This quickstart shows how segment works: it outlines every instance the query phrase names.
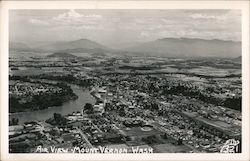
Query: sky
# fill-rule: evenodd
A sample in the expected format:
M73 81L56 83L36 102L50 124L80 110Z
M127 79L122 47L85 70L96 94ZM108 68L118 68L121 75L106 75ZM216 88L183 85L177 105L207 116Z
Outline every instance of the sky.
M78 10L74 10L11 10L9 13L9 33L10 41L27 43L31 42L56 41L68 41L80 39L89 39L108 46L120 46L140 42L145 42L163 38L189 38L216 39L236 41L241 41L241 14L240 10L182 10L178 9L170 10L115 10Z

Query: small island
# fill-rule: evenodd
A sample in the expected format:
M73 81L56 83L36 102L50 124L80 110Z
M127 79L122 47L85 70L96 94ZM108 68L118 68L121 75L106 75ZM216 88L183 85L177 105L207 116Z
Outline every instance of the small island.
M48 107L59 106L68 101L77 99L78 97L66 83L54 83L36 82L32 82L17 80L12 80L12 83L10 84L9 103L9 109L10 113L23 112L39 110L42 110L48 108Z

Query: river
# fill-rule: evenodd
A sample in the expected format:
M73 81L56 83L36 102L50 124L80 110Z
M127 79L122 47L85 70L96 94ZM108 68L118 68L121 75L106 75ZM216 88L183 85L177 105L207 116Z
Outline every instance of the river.
M95 102L95 98L90 94L89 90L83 88L76 85L70 85L73 91L78 97L78 99L69 101L70 102L66 102L61 106L51 107L47 109L35 111L26 112L18 113L13 113L9 115L10 119L14 118L18 118L19 119L19 123L20 125L28 121L44 121L49 118L53 117L54 112L55 113L59 113L63 115L69 114L75 111L81 111L85 104L86 103L90 103L94 104Z

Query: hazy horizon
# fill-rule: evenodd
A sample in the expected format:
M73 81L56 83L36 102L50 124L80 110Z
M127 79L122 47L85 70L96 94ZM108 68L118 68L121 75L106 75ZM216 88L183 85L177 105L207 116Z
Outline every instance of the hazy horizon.
M10 10L9 24L10 42L17 42L29 43L42 42L70 41L82 39L88 39L106 46L111 47L113 46L117 48L137 43L151 41L164 38L194 38L210 40L214 39L230 41L241 41L241 14L240 10L184 10L177 9L173 10Z

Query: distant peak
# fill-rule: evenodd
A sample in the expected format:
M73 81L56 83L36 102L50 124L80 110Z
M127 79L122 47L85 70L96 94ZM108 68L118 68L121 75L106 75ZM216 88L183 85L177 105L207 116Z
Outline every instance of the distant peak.
M85 38L81 38L82 39L74 40L72 41L92 41L90 40Z
M84 41L88 40L89 41L91 40L89 40L85 38L82 38L78 40ZM77 41L77 40L76 39L76 41Z
M168 37L170 38L167 38L157 39L161 41L168 40L206 40L204 39L197 38L193 38L179 37L180 38Z
M226 40L220 39L214 38L216 39L208 39L196 38L192 38L182 37L176 38L171 37L167 38L162 38L157 40L157 41L161 41L174 40L191 40L189 41L194 40L198 41L196 40L201 41L210 41L225 42L239 42L241 41Z

